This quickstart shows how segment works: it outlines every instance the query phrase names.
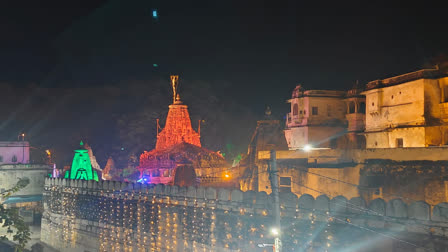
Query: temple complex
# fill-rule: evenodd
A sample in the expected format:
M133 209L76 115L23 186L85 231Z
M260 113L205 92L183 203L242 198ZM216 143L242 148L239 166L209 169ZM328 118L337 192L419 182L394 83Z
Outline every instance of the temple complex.
M155 149L149 151L145 151L140 157L140 162L137 168L140 172L141 182L170 184L179 183L190 185L190 184L216 182L220 180L227 166L225 159L220 154L206 149L201 146L200 135L200 127L197 132L192 128L187 106L181 101L178 89L179 84L178 80L178 76L171 76L171 84L173 92L173 102L169 107L169 111L167 117L165 126L161 132L157 132L157 140ZM182 174L190 174L184 178L189 181L182 180L179 176ZM197 178L193 178L191 170Z

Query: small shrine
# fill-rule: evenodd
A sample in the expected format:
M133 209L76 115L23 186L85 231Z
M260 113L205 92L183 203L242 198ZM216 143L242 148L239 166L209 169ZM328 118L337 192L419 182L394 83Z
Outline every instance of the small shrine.
M80 144L81 149L75 150L75 154L72 163L71 168L65 172L64 178L68 179L85 180L92 180L99 181L98 172L92 166L89 153L89 150L84 148L82 140Z
M200 125L196 131L192 128L191 121L188 110L188 106L181 101L178 89L179 84L178 77L173 75L171 78L171 84L173 92L173 103L169 105L169 109L166 121L165 126L160 132L157 132L157 140L155 149L150 151L146 151L140 155L140 162L137 168L140 172L140 182L145 183L154 183L192 185L199 183L203 184L211 178L220 178L228 164L222 155L202 147L200 139ZM159 124L156 128L159 129Z
M112 157L109 157L104 168L102 172L102 179L105 180L112 180L114 172L115 174L116 172L116 170L115 163Z

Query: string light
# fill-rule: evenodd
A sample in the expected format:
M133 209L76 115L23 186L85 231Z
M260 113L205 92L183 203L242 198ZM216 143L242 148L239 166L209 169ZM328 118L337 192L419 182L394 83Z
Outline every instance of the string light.
M48 217L49 235L58 235L66 247L76 247L78 238L77 224L82 219L97 221L99 225L99 251L177 251L181 248L185 251L213 251L219 248L240 249L251 251L255 249L259 243L269 242L272 237L267 231L271 225L272 217L269 212L244 206L222 209L223 202L212 199L201 199L184 197L183 200L176 197L172 198L142 191L135 192L131 191L115 192L104 190L94 193L88 190L78 188L53 186L45 188L48 199L47 214L52 212L67 216L59 222ZM328 211L322 212L315 209L301 209L283 205L282 232L282 239L285 251L301 251L309 249L323 251L338 250L343 244L339 244L341 236L334 231L337 225L345 225L360 229L364 231L373 232L401 242L406 242L392 236L357 225L350 218L334 216ZM356 206L346 205L351 209Z

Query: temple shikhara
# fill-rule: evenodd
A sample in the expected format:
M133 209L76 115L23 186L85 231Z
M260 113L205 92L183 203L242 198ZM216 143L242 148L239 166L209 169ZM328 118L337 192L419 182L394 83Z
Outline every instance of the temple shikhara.
M180 96L177 90L178 88L178 76L171 76L171 79L173 91L173 104L169 106L169 110L166 122L166 126L157 136L156 150L161 150L169 148L180 143L186 143L201 147L199 128L197 133L192 127L187 105L184 105L180 99Z
M81 141L80 145L80 149L75 150L75 154L72 163L71 168L65 172L64 178L80 180L92 180L99 181L98 171L100 173L99 166L95 170L95 165L92 165L91 155L92 157L93 155L90 147L86 146L83 147L83 142ZM96 158L94 164L98 165L96 164Z
M171 84L173 92L173 103L169 106L169 110L164 128L159 132L157 132L157 140L155 149L149 151L145 151L140 157L140 162L137 168L140 172L140 181L146 183L157 183L183 185L189 185L200 184L219 181L227 165L225 159L219 154L210 150L206 149L201 146L200 135L200 127L196 132L192 127L187 105L181 101L178 89L179 85L178 75L177 76L171 76Z

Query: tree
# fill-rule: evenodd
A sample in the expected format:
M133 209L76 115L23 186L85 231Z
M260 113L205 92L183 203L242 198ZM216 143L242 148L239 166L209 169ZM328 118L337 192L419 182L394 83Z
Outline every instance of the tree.
M12 235L13 241L15 241L19 244L16 247L16 251L23 251L27 242L30 240L30 232L29 227L24 221L22 217L20 216L17 208L6 208L4 204L0 203L0 223L2 227L7 229L7 235L4 235L0 236L0 240L8 240L7 236L8 235ZM0 199L4 200L11 196L14 193L27 186L30 182L28 178L20 178L16 185L12 188L1 193L0 194Z

